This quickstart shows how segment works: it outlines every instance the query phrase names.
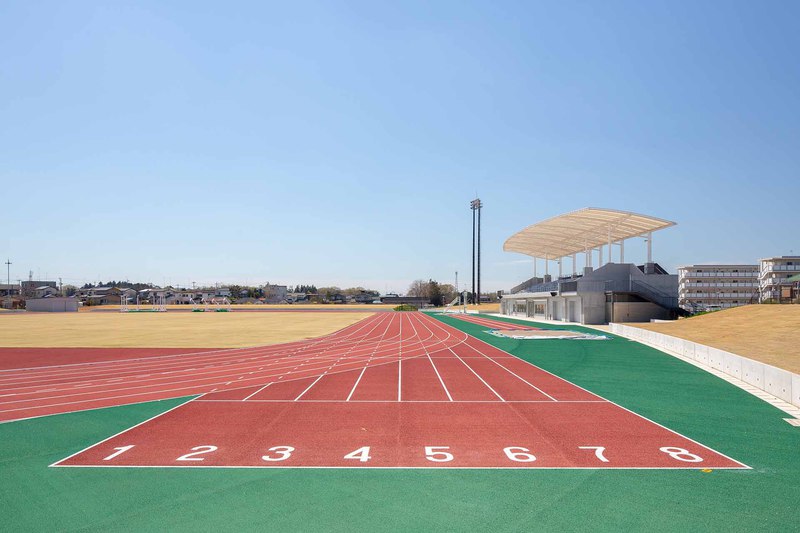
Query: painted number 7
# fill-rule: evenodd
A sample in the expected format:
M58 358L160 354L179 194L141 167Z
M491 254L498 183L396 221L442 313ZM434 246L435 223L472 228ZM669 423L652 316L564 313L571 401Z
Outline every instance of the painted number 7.
M605 447L595 446L580 446L577 448L588 450L594 450L597 458L602 462L606 463L610 462L604 455Z

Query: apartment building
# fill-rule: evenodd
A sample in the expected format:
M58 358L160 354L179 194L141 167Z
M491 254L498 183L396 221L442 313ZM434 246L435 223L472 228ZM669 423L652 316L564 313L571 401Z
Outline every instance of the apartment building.
M679 280L679 306L691 312L697 312L707 310L730 308L759 301L759 265L735 265L707 264L686 266L678 268Z
M760 268L758 280L760 291L760 302L780 302L791 298L791 290L792 282L787 280L789 278L800 273L800 256L783 256L763 259L760 260Z

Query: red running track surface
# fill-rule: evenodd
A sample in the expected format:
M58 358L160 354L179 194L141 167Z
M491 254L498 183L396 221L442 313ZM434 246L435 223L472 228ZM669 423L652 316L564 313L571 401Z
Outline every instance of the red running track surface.
M197 374L208 391L200 397L60 461L53 466L204 467L324 467L613 468L748 468L740 463L464 333L422 313L396 313L372 317L335 334L312 342L272 347L272 353L240 352L223 367L212 365L204 357L227 357L229 351L190 356L192 369L181 368L168 378L174 388L178 379Z

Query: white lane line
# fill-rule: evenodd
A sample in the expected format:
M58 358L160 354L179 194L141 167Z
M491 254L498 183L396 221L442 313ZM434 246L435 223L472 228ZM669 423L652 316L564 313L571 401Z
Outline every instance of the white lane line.
M298 396L293 401L297 401L317 383L321 378L327 374L323 373L315 380Z
M402 401L402 395L401 391L402 387L402 339L403 341L402 332L403 316L401 313L400 318L400 328L399 347L398 370L398 390L397 392L398 402Z
M365 362L365 365L362 369L354 385L345 401L350 401L367 368L369 367L375 354L379 348L391 326L392 323L395 317L391 316L387 324L385 324L383 332L375 344L375 346ZM371 333L375 328L369 332Z
M367 368L367 366L365 366L361 371L352 389L347 397L348 398L344 401L350 401L361 379Z
M557 402L553 402L549 400L506 400L506 404L524 403L543 404L548 404L557 403L562 404L577 403L581 404L586 403L591 403L606 404L610 402L603 400L566 400ZM348 400L323 400L303 399L296 402L299 403L348 403ZM248 400L248 403L264 403L268 402L275 403L294 403L294 400L282 399L270 399L262 400L256 399L254 400ZM449 400L404 400L400 403L440 403L447 404L451 403ZM498 400L454 400L452 403L476 403L497 404ZM232 402L241 403L242 400L222 399L198 399L194 402L213 402L217 403ZM350 400L349 403L399 403L393 400Z
M423 345L426 354L429 361L435 372L440 383L448 398L452 403L453 399L447 388L432 359L430 354L425 346ZM420 324L425 327L433 337L433 331L429 328L420 320ZM414 326L412 322L412 327L414 327L415 334L419 334ZM451 333L447 332L448 337L449 339Z
M185 405L194 400L196 398L192 398L184 402L183 402L167 410L137 424L121 431L111 436L70 455L48 466L53 467L58 466L65 461L86 451L102 444L124 433L151 421Z
M669 428L657 422L619 404L590 391L557 375L523 359L516 357L512 354L476 337L471 337L474 341L485 345L494 350L511 356L533 367L534 368L587 393L628 412L657 426L662 428L699 446L738 464L743 468L748 469L753 468L693 439L683 434ZM478 348L473 348L479 353L483 353L476 349ZM588 400L581 403L591 403ZM559 400L558 403L563 403Z
M266 385L260 388L256 391L246 397L242 400L240 401L246 401L250 399L250 398L254 396L268 387L273 383L271 382Z
M453 354L457 358L489 389L493 393L503 402L507 401L498 393L473 369L462 359L457 355L453 349L449 349Z
M552 401L556 402L560 401L555 398L540 388L534 385L492 358L488 356L478 349L467 342L465 345L502 368L506 371L522 381L531 387L552 400ZM535 365L530 365L538 369Z

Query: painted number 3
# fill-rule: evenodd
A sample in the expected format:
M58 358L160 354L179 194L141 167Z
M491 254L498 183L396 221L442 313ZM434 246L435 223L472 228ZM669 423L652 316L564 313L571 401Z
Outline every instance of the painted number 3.
M269 452L274 452L277 456L266 455L262 456L262 460L270 462L277 462L282 461L288 459L295 450L295 448L290 446L276 446L268 449Z
M685 449L676 447L661 447L659 450L670 455L674 459L681 461L694 463L697 462L702 462L703 458L691 453Z

